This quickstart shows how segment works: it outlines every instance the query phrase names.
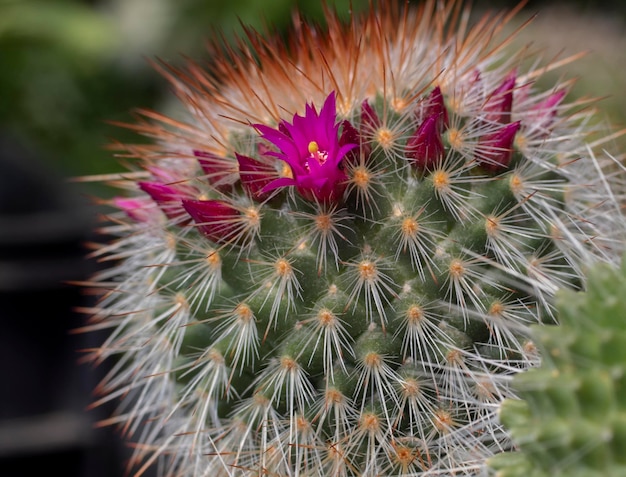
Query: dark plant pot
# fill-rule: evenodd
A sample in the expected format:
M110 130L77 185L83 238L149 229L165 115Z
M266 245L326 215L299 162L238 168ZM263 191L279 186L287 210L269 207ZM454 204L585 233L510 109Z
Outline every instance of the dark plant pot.
M84 247L94 223L83 198L63 179L45 168L42 162L7 137L0 135L0 325L0 470L2 477L42 475L42 469L53 469L66 477L105 477L123 475L123 450L113 431L98 429L93 424L104 416L101 412L86 412L97 377L91 368L78 365L81 348L97 345L97 336L74 335L71 331L82 325L84 317L75 311L76 307L91 305L78 287L69 285L68 281L86 280L95 270L95 264L85 259L86 251Z

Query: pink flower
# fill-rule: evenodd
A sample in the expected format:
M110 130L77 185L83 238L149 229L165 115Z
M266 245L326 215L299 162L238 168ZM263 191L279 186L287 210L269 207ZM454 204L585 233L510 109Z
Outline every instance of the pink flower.
M358 145L351 143L340 145L339 140L340 123L337 122L335 95L333 91L326 99L319 114L312 104L307 104L304 116L294 115L292 123L281 121L277 130L265 125L255 124L254 127L260 132L262 137L276 146L280 152L270 151L266 153L288 163L293 177L283 177L273 181L263 188L264 193L281 187L294 186L301 196L308 200L324 203L335 203L342 199L347 177L340 165L345 155Z

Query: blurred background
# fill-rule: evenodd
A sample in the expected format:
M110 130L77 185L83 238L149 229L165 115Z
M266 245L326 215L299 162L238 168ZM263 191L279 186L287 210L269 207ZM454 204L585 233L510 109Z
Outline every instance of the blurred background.
M149 59L159 58L176 65L183 56L204 60L204 41L219 29L228 42L241 30L241 23L262 29L267 25L282 31L289 23L296 3L306 16L323 22L320 0L91 0L0 0L0 326L0 473L3 477L40 475L39 467L51 465L66 477L122 476L128 449L113 429L94 429L94 423L110 414L112 406L85 411L92 399L91 393L103 371L79 365L80 349L96 346L102 337L71 334L84 321L79 308L90 307L92 298L65 282L85 280L102 265L86 259L84 244L93 239L98 209L93 207L93 196L109 197L113 192L96 183L74 183L70 178L113 172L120 169L106 145L110 140L133 141L140 139L108 121L132 121L131 110L138 107L167 111L174 109L168 85L149 64ZM626 1L586 1L559 2L530 0L519 17L520 23L538 11L536 19L518 36L517 44L530 42L543 49L545 59L591 50L585 58L549 75L548 82L563 76L578 78L573 94L579 96L608 97L599 103L601 115L614 124L626 125ZM341 12L365 9L369 0L328 0ZM474 1L476 15L487 8L512 8L518 1ZM625 141L616 139L615 150L626 151Z

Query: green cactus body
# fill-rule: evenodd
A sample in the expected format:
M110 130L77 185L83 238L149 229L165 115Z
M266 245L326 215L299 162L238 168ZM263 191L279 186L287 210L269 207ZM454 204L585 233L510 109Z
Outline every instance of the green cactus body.
M517 375L512 382L521 400L506 399L501 406L500 417L514 441L519 447L519 451L499 454L489 461L499 477L530 476L601 476L616 477L626 475L626 348L626 303L623 298L626 291L626 261L623 261L621 269L604 264L593 267L588 275L586 292L560 291L556 298L559 326L532 327L532 334L543 355L542 366Z
M123 396L117 419L140 443L136 462L157 463L164 475L477 475L485 470L485 459L511 445L496 416L499 403L510 395L509 378L538 360L527 332L529 324L553 322L552 296L558 287L581 288L581 267L592 261L614 261L620 252L615 239L623 230L623 222L595 220L616 207L613 179L585 142L587 115L564 102L565 86L542 94L531 84L538 71L521 72L520 59L487 47L502 18L487 18L464 38L455 34L455 4L427 3L416 11L392 7L343 23L329 11L327 29L298 23L286 48L279 39L250 33L240 52L215 46L215 72L207 73L191 62L185 71L162 66L191 115L184 123L151 112L133 128L158 140L156 146L127 146L128 153L139 158L133 175L121 175L117 185L137 192L112 201L119 209L107 231L120 237L99 251L117 262L97 278L106 291L93 324L114 329L95 357L118 356L115 367L99 387L105 401ZM577 403L564 396L563 404L575 408Z

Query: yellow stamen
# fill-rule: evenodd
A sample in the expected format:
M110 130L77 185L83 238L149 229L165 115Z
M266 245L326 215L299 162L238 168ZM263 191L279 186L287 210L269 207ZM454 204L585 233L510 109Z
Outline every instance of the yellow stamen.
M313 155L317 153L319 150L319 146L317 142L315 141L310 141L308 145L308 149L309 153Z

